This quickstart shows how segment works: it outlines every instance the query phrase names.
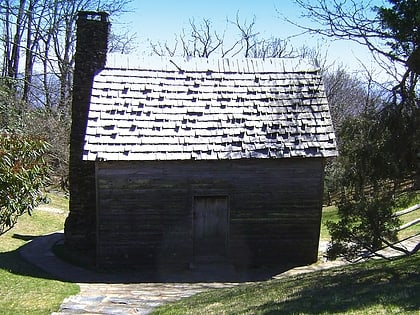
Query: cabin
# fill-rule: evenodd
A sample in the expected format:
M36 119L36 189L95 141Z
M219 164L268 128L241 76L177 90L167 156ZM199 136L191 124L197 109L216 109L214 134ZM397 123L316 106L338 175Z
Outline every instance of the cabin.
M323 195L324 168L326 159L337 155L335 136L320 72L301 60L273 59L243 59L147 58L112 55L92 54L103 59L89 75L79 75L88 82L75 80L73 107L73 117L70 184L74 189L70 202L71 212L66 224L66 242L91 244L95 247L97 264L101 266L148 266L152 268L165 265L189 266L204 263L228 263L236 266L301 265L315 262L317 258ZM89 20L89 15L79 14L79 24L88 23L107 29L106 15ZM91 31L85 44L93 45ZM90 57L78 58L84 62ZM82 73L89 67L80 67Z

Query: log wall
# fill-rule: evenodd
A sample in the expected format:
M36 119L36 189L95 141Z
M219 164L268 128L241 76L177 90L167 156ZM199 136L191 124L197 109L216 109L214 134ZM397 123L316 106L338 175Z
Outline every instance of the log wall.
M322 203L323 159L286 159L206 161L154 161L124 162L96 162L97 195L97 261L99 265L143 265L158 266L168 264L189 264L194 262L193 241L193 218L192 211L194 196L227 196L229 201L229 221L226 260L239 265L306 264L316 261L318 248Z

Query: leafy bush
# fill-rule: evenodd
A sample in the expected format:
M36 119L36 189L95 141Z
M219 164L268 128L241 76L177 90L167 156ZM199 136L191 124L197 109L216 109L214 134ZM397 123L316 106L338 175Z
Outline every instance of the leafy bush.
M4 133L0 135L0 235L12 228L16 224L18 217L27 212L30 214L33 210L43 199L42 188L46 186L49 180L48 173L48 168L44 158L44 155L48 148L48 144L40 138L15 134Z
M368 197L364 194L358 198L354 196L352 199L342 200L338 206L339 222L327 222L327 226L331 236L331 242L329 245L327 253L330 259L335 259L341 255L350 261L365 255L371 255L383 247L383 243L393 243L397 241L397 228L400 224L399 218L395 217L392 210L395 202L392 196L383 189L378 188L372 195Z
M329 259L335 259L340 256L352 260L363 255L379 255L375 252L385 245L390 245L406 254L412 254L401 247L395 246L400 222L392 213L395 207L399 184L410 178L416 169L414 158L417 147L411 147L407 144L400 147L398 142L404 143L407 136L413 137L415 129L409 132L407 125L400 123L398 128L390 123L390 113L397 116L397 112L392 108L386 107L379 111L370 106L359 117L350 117L343 121L339 134L340 146L340 155L336 162L334 172L331 183L335 184L338 197L338 222L326 223L331 236L331 242L327 252ZM392 132L392 126L396 127Z

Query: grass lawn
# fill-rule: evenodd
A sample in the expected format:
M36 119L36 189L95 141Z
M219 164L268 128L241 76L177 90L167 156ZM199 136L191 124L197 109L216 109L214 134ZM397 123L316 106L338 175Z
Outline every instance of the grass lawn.
M330 221L337 222L338 220L338 214L337 207L335 206L327 206L329 207L324 207L322 213L321 227L320 234L320 240L323 241L328 241L330 240L330 236L326 225L326 222Z
M331 221L336 222L338 221L338 212L336 206L323 207L322 218L320 236L320 241L326 241L330 240L330 236L325 222ZM420 203L420 191L413 191L411 192L405 193L399 197L396 207L394 210L396 212L400 210L403 210L409 207ZM406 238L420 233L420 224L416 224L406 229L399 231L398 236L399 239L402 240ZM401 224L404 224L409 222L420 217L420 209L416 210L416 211L400 216Z
M420 204L420 191L417 191L404 194L397 205L396 211L404 209L416 204ZM417 224L403 230L399 231L398 235L399 239L404 239L410 236L415 235L420 233L420 224ZM404 224L410 222L420 217L420 209L417 210L399 217L403 225Z
M11 230L0 237L0 314L50 314L54 311L57 311L64 298L70 295L75 294L79 291L79 287L75 284L67 283L60 281L50 279L50 276L36 268L22 259L18 251L18 249L31 239L39 235L63 229L64 220L67 215L68 208L66 200L62 197L52 196L52 204L47 206L60 209L59 213L53 213L39 210L34 212L32 216L25 215L20 218L17 225Z
M159 307L153 314L204 314L208 315L213 314L332 314L419 314L420 308L420 254L409 257L392 261L377 260L359 264L275 280L243 285L234 288L208 291L177 302Z

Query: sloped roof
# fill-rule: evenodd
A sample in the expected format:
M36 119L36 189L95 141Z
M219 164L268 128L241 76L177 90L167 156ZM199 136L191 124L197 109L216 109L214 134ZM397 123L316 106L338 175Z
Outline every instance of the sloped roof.
M94 80L84 146L84 160L191 160L257 158L318 157L330 157L337 155L334 131L320 74L306 65L283 59L245 59L241 60L223 59L214 60L206 59L177 59L145 58L136 64L130 59L108 57L107 67L96 75Z

